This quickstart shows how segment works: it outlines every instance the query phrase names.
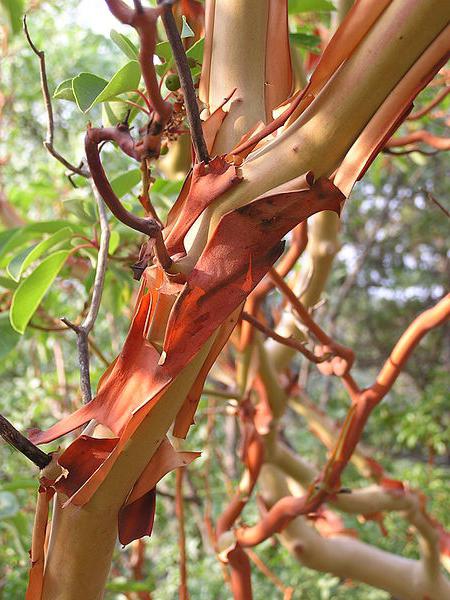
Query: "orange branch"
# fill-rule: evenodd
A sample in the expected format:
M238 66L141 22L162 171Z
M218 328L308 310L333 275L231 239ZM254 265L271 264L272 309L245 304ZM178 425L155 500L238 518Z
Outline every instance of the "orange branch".
M247 322L267 336L281 344L295 349L312 362L317 364L328 360L332 356L330 353L317 356L306 348L304 344L294 338L287 338L280 335L259 321L249 313L243 312L241 316L242 320Z
M445 99L450 92L450 87L446 87L440 91L431 102L426 105L421 109L417 111L412 113L408 116L406 120L414 120L419 119L424 116L428 113L436 106Z
M420 142L425 143L439 150L450 150L450 139L437 136L430 133L424 130L420 130L398 137L392 138L386 143L386 147L390 148L404 146Z
M323 345L322 352L327 353L329 352L336 355L332 362L333 370L335 374L342 375L347 373L350 369L354 361L354 354L352 350L337 343L320 328L315 322L307 310L288 285L278 273L275 269L271 268L269 274L276 286L289 302L295 312L308 329L317 339Z
M410 354L420 341L430 330L443 324L450 317L450 293L433 307L423 312L414 320L400 338L381 370L374 384L361 392L349 374L342 378L352 395L352 405L348 413L333 451L315 485L311 485L306 495L299 497L285 497L279 500L255 526L236 530L236 540L243 546L254 546L286 527L297 516L315 511L326 500L334 497L339 488L341 475L360 439L368 418L373 409L382 399L391 388L405 364Z
M252 600L251 570L249 558L244 550L238 545L231 551L228 554L228 559L231 575L231 586L234 600Z

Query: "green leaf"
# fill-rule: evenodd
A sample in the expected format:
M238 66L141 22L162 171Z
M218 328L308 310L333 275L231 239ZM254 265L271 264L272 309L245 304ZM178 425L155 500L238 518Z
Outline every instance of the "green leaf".
M0 313L0 359L2 359L10 353L15 347L21 338L21 337L17 332L12 329L9 318L8 312L3 312L5 313Z
M305 48L309 50L319 50L319 45L321 40L319 36L300 32L290 33L289 38L292 43L300 47Z
M127 57L132 60L138 60L138 49L130 39L125 35L113 29L110 33L110 38Z
M117 249L119 245L120 241L120 236L118 231L116 230L112 230L110 236L108 251L108 254L113 255Z
M86 112L94 103L99 94L108 86L108 81L92 73L83 72L72 80L72 88L75 99L78 106L82 112Z
M50 233L54 233L58 231L63 227L70 226L74 231L81 232L82 228L69 222L65 220L53 220L51 221L44 221L27 225L25 228L27 232Z
M69 101L76 102L76 99L73 90L73 78L67 79L60 83L55 90L53 96L54 98L61 99Z
M107 127L114 126L124 121L130 106L123 102L106 102L102 104L102 126Z
M158 43L155 48L155 53L159 58L169 62L172 58L172 52L171 47L168 41L164 41L159 43Z
M8 290L12 290L16 289L17 285L17 283L6 277L4 277L0 276L0 288L6 289Z
M72 229L69 226L61 229L46 239L20 253L10 262L7 268L9 274L15 281L19 280L23 272L35 261L51 248L56 245L70 238L73 233Z
M157 44L155 50L155 54L159 59L163 61L163 64L158 65L158 64L155 65L155 69L160 77L163 77L165 74L171 67L173 63L172 51L169 42L165 41Z
M17 236L18 232L23 231L19 228L14 228L0 232L0 258L8 252L8 248L11 247L11 244L14 245L14 240Z
M91 225L97 222L97 215L91 209L91 203L87 201L80 199L70 199L64 201L64 208L74 215L83 223Z
M20 273L21 266L29 254L33 251L37 244L33 244L23 249L17 254L13 257L7 266L6 270L9 275L14 281L18 282L20 278Z
M131 191L141 180L141 173L140 169L133 169L121 174L115 178L111 182L111 186L115 194L120 198Z
M128 118L127 120L130 125L140 111L136 108L122 101L118 100L117 101L105 102L102 105L102 122L103 126L114 126L125 121L128 113ZM128 95L130 100L139 104L143 103L142 98L137 94Z
M118 71L114 75L107 85L92 102L91 106L105 101L110 100L123 93L134 90L138 88L141 75L141 72L139 64L136 60L132 60L125 65Z
M15 34L19 33L21 31L22 23L22 17L24 13L25 4L24 0L1 0L0 3L8 15L12 32Z
M14 251L18 251L22 248L24 244L38 237L36 234L47 233L54 233L66 226L70 226L75 232L81 232L84 230L79 226L63 220L55 220L53 221L46 221L30 224L23 227L9 230L0 234L0 266L5 266L9 260L5 264L4 259L10 253Z
M288 10L290 14L300 13L305 12L314 12L331 11L335 10L335 6L331 1L327 0L289 0L289 5Z
M0 249L0 265L1 267L5 266L9 259L4 260L11 252L15 251L19 251L23 246L23 245L34 237L33 233L28 231L26 227L15 230L13 233L5 242Z
M187 50L186 55L193 58L198 62L201 63L203 62L204 42L204 38L201 38Z
M10 312L10 319L12 327L18 332L23 334L29 322L49 288L63 266L70 253L68 250L60 250L50 255L25 279L20 284L16 290L13 297Z
M181 38L194 37L195 37L195 33L194 32L187 23L185 15L182 15L182 26L181 35L180 33Z

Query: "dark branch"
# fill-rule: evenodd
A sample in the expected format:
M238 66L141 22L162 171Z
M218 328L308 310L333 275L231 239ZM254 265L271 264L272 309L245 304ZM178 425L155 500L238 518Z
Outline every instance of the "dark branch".
M51 461L51 456L41 450L18 431L4 416L0 415L0 435L4 440L20 452L41 469L48 465Z
M48 152L69 170L83 177L89 177L89 172L72 164L59 153L54 147L54 121L52 104L48 84L46 69L45 55L44 51L38 50L34 44L29 33L27 24L26 15L23 16L23 27L25 36L30 47L39 60L39 64L41 84L41 88L47 114L47 133L44 145Z
M317 356L312 352L305 348L304 344L293 338L287 338L278 334L273 330L263 324L250 314L244 311L242 314L242 319L248 321L254 327L267 336L284 345L292 348L298 351L302 354L309 360L317 364L327 361L333 356L331 353L327 353L321 356Z
M115 194L106 176L99 154L98 144L106 139L116 141L124 152L139 160L140 156L139 152L135 147L129 131L122 126L114 128L96 129L92 128L88 129L85 140L86 155L92 178L99 193L113 214L123 223L129 227L146 235L155 242L155 253L163 269L168 270L173 263L169 255L162 236L161 226L154 218L144 218L134 215L123 207L119 199Z
M171 46L184 96L187 115L190 127L192 141L198 161L207 164L210 159L206 144L204 139L203 132L195 90L185 51L176 24L170 4L163 7L162 18L169 42ZM158 4L162 4L160 0Z
M449 218L450 218L450 212L434 197L431 193L427 193L428 198L439 208L440 208L445 215Z
M413 148L401 150L392 150L388 148L384 148L382 153L394 156L401 156L408 155L414 153L418 153L425 156L433 156L439 153L439 150L424 150L417 147L413 147Z

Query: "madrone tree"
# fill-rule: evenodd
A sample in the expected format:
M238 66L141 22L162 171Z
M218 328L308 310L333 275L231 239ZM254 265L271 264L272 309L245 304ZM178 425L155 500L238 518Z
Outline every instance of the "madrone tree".
M183 471L199 453L183 451L181 441L188 435L206 379L213 367L219 395L234 398L241 429L243 476L217 522L207 517L208 532L227 575L231 597L243 600L252 598L250 557L255 560L252 548L276 534L298 561L310 568L373 585L401 598L442 600L450 596L450 586L440 569L440 556L448 553L448 539L440 524L427 513L425 497L389 475L358 445L370 414L390 391L409 356L426 333L446 322L450 313L450 295L419 315L403 333L372 384L362 389L353 376L354 350L343 346L315 320L313 309L321 297L338 245L339 217L354 186L380 151L400 146L405 151L422 143L441 151L448 147L448 141L419 128L391 137L408 116L417 120L444 99L445 91L438 91L434 102L411 115L414 99L426 85L446 85L450 6L441 0L370 0L340 1L330 29L318 25L321 48L320 59L310 54L306 63L290 44L287 0L187 0L164 0L154 7L138 1L105 0L114 18L138 32L138 49L124 35L117 40L131 59L109 83L84 73L60 85L55 96L76 101L83 111L96 103L105 103L104 123L90 123L85 136L85 154L78 165L70 163L55 146L52 101L47 82L44 52L35 46L25 20L25 34L39 64L48 122L46 149L73 174L89 180L99 211L99 235L74 248L55 251L14 292L9 313L13 327L22 333L32 315L25 300L32 295L35 311L47 288L38 279L46 272L55 277L69 257L85 246L98 250L90 304L78 322L64 321L76 334L83 405L45 431L34 430L25 438L2 416L1 434L41 468L27 594L28 600L94 600L102 597L117 536L124 545L151 533L159 480L177 468L177 513L183 533ZM108 256L108 210L143 239L139 260L132 266L138 285L128 333L117 358L107 367L92 397L89 367L89 336L99 311ZM312 524L314 515L339 524L338 511L377 519L385 511L399 511L415 529L422 554L418 561L387 553L331 527L331 536ZM348 394L348 414L340 429L300 392L291 364L297 352L325 377L339 378ZM279 422L289 403L307 418L329 450L327 462L316 469L291 450L280 435ZM105 167L101 149L108 143L137 162L142 172L141 211L130 212L120 201ZM188 168L185 183L164 221L152 205L152 170L168 149L160 168ZM367 488L347 490L341 481L350 460L373 482ZM288 276L303 251L309 258L309 273L296 288ZM259 491L259 519L243 525L240 513L254 498L256 485ZM188 598L184 542L180 536L180 598ZM272 311L265 298L274 287L284 297L285 312ZM59 450L47 455L36 446L61 438ZM164 29L168 40L157 44ZM292 589L284 588L285 599L291 597ZM186 31L198 38L193 45ZM193 83L201 69L199 86Z

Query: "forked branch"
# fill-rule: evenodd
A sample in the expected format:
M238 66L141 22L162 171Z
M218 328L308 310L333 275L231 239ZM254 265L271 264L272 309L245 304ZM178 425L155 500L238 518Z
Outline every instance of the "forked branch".
M405 364L410 354L427 332L443 324L450 317L450 294L447 294L437 305L418 316L402 335L381 370L373 385L361 391L349 374L342 377L352 399L352 404L334 449L318 480L317 485L312 485L304 497L283 497L266 514L256 526L237 530L237 541L244 546L254 546L283 529L296 517L314 511L339 490L340 477L362 435L367 420L374 407L378 404L391 388Z

